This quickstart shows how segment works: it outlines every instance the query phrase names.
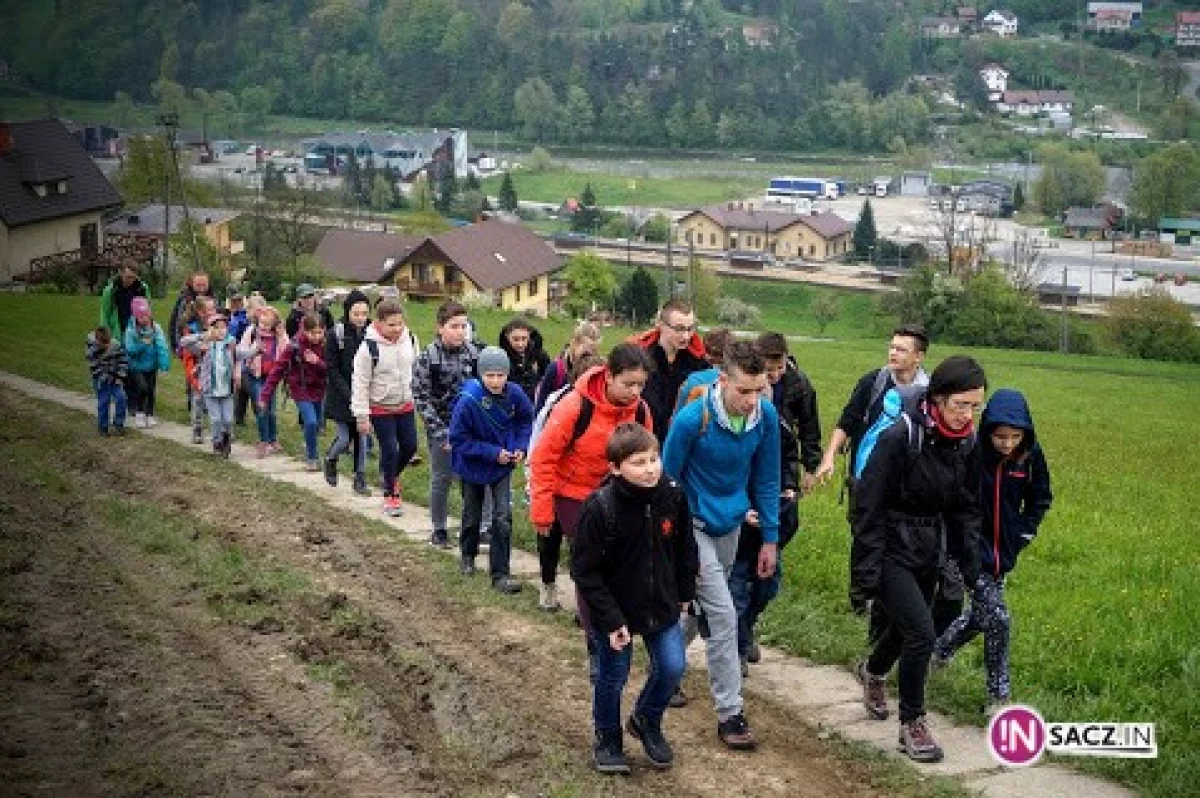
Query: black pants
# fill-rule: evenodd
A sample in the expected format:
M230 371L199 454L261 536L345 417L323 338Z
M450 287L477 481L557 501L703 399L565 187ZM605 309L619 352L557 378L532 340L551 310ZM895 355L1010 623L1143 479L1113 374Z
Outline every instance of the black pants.
M537 535L537 545L542 583L547 585L556 583L556 575L564 534L561 526L556 519L552 524L547 535Z
M879 595L876 603L886 618L887 624L878 638L867 663L868 672L875 675L886 675L899 662L898 682L901 724L913 721L924 714L924 699L928 665L936 641L936 637L931 607L938 578L937 566L918 572L885 557L882 564Z
M131 371L127 387L128 403L128 413L140 413L150 416L155 415L157 370L149 371Z
M246 422L246 416L251 397L247 389L245 382L243 382L236 392L234 414L234 423L239 426L245 426Z

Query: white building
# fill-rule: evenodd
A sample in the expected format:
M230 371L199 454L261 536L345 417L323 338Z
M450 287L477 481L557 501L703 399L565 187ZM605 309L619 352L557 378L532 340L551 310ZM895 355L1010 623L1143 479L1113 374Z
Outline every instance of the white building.
M979 74L987 89L988 101L994 103L999 101L1007 89L1010 72L998 63L988 63L980 68Z
M1013 38L1017 36L1019 24L1017 16L1010 11L997 9L989 12L982 20L981 27L986 31L1003 38Z
M996 106L1001 113L1023 116L1030 116L1038 114L1069 113L1073 110L1073 93L1069 91L1053 90L1041 91L1005 91Z

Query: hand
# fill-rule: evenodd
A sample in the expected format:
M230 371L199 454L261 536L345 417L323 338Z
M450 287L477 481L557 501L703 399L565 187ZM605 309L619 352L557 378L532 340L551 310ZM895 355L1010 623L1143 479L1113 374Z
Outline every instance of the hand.
M767 579L774 575L776 569L777 559L777 545L774 543L764 543L760 549L757 566L757 576L761 579Z
M852 610L856 615L863 616L868 616L871 612L872 600L860 598L852 596L850 600Z
M551 524L540 525L535 523L534 525L534 529L537 534L542 537L549 536L552 526Z
M511 459L511 454L506 450L501 450L497 456L497 463L504 465L508 465Z
M822 460L817 470L813 475L813 479L821 485L825 485L833 475L835 469L833 457L827 455Z
M801 489L803 496L811 493L816 484L816 476L811 472L805 472L802 477L801 482Z
M451 451L451 444L447 441L440 445L442 450L447 452Z
M357 430L359 434L367 435L371 433L372 429L372 425L368 419L361 419L357 421Z
M682 602L679 604L680 610L680 614L685 615L688 613L691 602Z
M310 350L304 350L303 355L305 362L312 364L321 363L321 358L317 354Z
M512 453L512 463L518 464L524 461L525 457L525 452L519 450Z
M266 404L260 401L255 403L255 405L259 413L265 412L266 408Z
M627 627L623 625L616 631L609 633L609 643L611 648L615 651L620 651L632 641Z
M782 497L785 501L790 502L795 501L797 494L796 490L790 488L782 492Z
M759 514L755 509L751 508L745 513L745 523L755 526L759 526Z

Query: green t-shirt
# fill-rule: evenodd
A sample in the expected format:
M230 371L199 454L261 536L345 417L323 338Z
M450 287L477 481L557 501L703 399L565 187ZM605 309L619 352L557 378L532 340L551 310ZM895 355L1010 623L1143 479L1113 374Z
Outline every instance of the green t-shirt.
M741 416L729 415L728 418L732 431L738 434L744 433L747 422L747 416Z

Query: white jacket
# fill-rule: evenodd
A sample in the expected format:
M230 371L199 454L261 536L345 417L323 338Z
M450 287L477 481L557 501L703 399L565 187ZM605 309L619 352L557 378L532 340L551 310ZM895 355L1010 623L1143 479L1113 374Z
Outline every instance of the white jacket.
M351 412L358 421L369 419L371 406L399 407L413 402L412 382L414 366L420 351L416 336L407 328L396 342L389 341L378 332L374 324L370 324L354 357L351 384ZM368 342L375 342L378 352L378 362L374 363Z

